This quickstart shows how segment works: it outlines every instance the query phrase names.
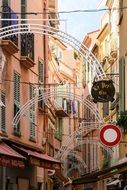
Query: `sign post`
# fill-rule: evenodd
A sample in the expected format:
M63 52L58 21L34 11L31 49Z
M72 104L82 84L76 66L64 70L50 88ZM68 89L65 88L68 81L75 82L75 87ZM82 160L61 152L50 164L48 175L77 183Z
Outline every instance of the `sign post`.
M122 134L121 136L121 131L116 125L112 124L107 124L103 126L100 130L99 137L102 144L106 146L111 147L115 146L120 142L121 138Z

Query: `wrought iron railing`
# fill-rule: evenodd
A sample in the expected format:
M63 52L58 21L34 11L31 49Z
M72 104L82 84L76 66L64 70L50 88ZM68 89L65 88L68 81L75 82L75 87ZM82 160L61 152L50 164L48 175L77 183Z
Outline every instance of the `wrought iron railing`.
M21 34L21 56L27 56L34 61L34 34L30 33L32 34Z

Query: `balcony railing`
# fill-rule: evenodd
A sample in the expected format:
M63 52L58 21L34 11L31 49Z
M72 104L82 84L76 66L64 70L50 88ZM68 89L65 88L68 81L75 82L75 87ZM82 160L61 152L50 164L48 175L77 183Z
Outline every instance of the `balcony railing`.
M21 57L20 62L25 68L29 69L35 65L34 60L34 34L21 34Z
M26 56L33 60L34 62L34 34L21 34L21 56Z

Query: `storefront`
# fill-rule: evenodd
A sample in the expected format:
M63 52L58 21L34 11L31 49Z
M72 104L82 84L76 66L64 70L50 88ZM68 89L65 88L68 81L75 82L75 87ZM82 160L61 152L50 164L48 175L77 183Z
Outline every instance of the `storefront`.
M115 189L120 190L124 187L125 183L125 182L127 178L125 180L125 176L127 172L127 161L124 162L105 169L97 171L92 173L86 174L83 176L79 178L73 180L72 183L73 187L75 187L79 185L84 185L84 189L92 188L91 189L93 190L104 189L104 188L112 190ZM119 174L119 176L123 176L124 177L119 177L116 179L114 179L114 176L117 174ZM110 178L110 182L108 181Z
M4 190L4 189L8 190L12 188L11 186L13 186L10 183L10 176L7 175L7 171L8 169L13 170L17 169L22 170L25 168L25 157L24 157L20 154L14 150L5 143L1 141L0 144L0 174L1 178L0 183L0 187ZM15 188L13 188L13 189L17 189Z
M56 170L60 170L61 166L61 162L47 155L30 148L15 144L11 142L7 141L8 142L0 142L0 186L2 190L36 190L42 190L44 186L44 184L45 180L47 185L48 183L48 177L46 182L45 175L45 171L43 171L49 169Z

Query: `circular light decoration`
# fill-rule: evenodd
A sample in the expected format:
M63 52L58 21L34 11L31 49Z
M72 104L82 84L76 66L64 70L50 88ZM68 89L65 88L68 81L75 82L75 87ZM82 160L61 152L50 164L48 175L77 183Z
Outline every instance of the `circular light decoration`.
M103 126L100 130L99 136L100 138L101 143L106 146L111 147L115 146L120 142L121 138L122 134L121 136L121 130L115 125L111 124L107 124Z

